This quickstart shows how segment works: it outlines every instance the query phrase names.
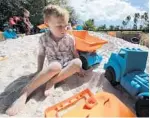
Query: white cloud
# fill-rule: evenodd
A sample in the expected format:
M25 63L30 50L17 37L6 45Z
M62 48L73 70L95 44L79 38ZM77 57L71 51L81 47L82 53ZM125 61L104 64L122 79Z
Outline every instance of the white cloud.
M107 20L111 21L120 20L126 19L124 18L128 15L132 15L131 16L138 12L138 13L142 13L144 12L140 7L136 7L132 6L128 1L130 0L70 0L70 5L74 7L77 13L82 20L86 20L90 18L94 18L94 19L99 21L100 20Z

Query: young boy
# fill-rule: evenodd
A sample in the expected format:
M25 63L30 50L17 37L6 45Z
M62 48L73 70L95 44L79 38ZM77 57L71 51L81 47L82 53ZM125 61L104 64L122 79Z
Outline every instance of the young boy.
M80 61L79 56L75 48L75 42L73 38L68 34L66 34L67 24L68 26L69 15L67 11L57 6L51 5L49 5L45 7L44 12L44 17L45 23L49 26L50 30L50 31L44 34L40 37L39 44L38 66L37 72L37 76L33 78L31 82L24 88L20 97L13 103L11 107L7 109L6 113L9 115L14 115L18 113L23 107L24 106L28 96L36 89L47 82L44 95L47 96L51 94L51 91L54 85L59 82L63 80L76 73L83 75L82 64L81 59ZM45 70L42 70L45 57L46 55L49 63L49 68Z

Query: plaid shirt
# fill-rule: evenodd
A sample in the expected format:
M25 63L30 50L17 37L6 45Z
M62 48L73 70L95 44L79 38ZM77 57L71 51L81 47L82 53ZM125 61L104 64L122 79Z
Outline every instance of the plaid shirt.
M67 34L60 40L57 42L53 40L50 36L50 32L47 32L41 36L39 42L39 55L45 55L47 58L49 65L52 61L56 61L60 62L60 63L64 68L68 63L68 62L72 60L74 58L73 53L73 51L75 43L74 39L71 35Z

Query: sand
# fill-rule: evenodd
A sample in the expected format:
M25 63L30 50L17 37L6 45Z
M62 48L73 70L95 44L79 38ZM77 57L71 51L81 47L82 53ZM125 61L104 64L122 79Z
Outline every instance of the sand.
M105 91L113 93L123 102L130 108L134 111L133 106L134 108L134 101L127 93L123 91L121 87L113 88L104 76L104 68L103 70L104 63L106 63L112 52L119 52L120 48L129 47L137 47L142 49L148 51L148 48L140 45L130 43L118 38L112 37L104 33L98 33L90 32L91 34L99 37L103 39L108 40L108 44L106 44L100 49L97 51L102 55L103 59L102 62L96 67L88 71L86 77L82 78L75 75L69 78L54 90L54 91L49 97L45 98L43 93L44 87L42 87L35 91L32 95L28 100L26 105L24 109L14 117L44 117L44 110L48 107L53 105L79 92L87 88L89 88L94 94L99 91ZM0 117L10 117L3 113L8 107L8 106L12 104L20 94L21 89L31 80L34 75L33 74L36 70L37 66L38 42L40 34L25 36L17 39L9 40L4 41L0 42L0 56L7 56L6 60L0 61ZM149 62L147 61L146 73L148 73L149 67ZM44 67L45 69L47 66L47 62L46 60Z

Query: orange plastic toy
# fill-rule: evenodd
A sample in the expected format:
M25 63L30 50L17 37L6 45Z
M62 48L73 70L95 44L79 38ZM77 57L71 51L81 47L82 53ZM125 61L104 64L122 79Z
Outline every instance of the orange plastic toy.
M57 117L60 111L61 111L69 107L70 106L75 105L73 104L78 103L80 104L76 104L76 107L72 109L66 110L69 111L61 116L62 118L65 117L136 117L134 113L124 104L115 96L112 94L106 92L102 92L98 93L94 96L90 91L91 90L86 89L78 94L53 106L46 109L45 112L45 116L46 118L51 117Z
M77 31L79 30L71 30L67 32L75 37L76 47L77 50L87 52L91 52L95 51L102 46L102 45L107 43L107 41L101 39L91 35L89 35L88 31L83 30Z
M49 27L45 24L42 24L37 26L39 29L45 29Z

